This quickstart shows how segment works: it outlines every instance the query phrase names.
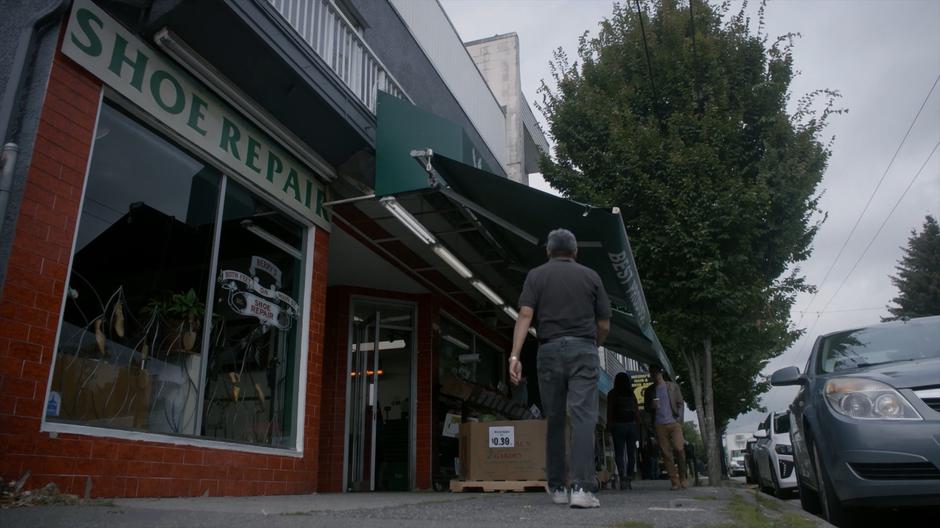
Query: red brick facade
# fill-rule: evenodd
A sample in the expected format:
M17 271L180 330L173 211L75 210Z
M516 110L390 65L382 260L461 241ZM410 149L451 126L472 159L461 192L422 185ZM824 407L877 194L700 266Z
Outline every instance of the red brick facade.
M168 444L40 432L63 296L102 86L100 82L58 52L52 68L19 216L0 307L0 477L12 480L31 470L27 487L32 489L53 481L65 492L83 495L89 484L91 497L143 497L213 495L252 495L316 492L319 460L323 350L329 233L317 228L313 268L303 458Z
M433 342L435 329L442 309L500 347L509 347L507 336L488 327L458 302L473 301L463 293L455 301L436 294L414 295L341 286L327 290L329 233L318 228L315 235L304 425L303 457L247 453L240 451L68 434L40 432L69 264L102 89L102 83L58 52L52 67L0 303L0 478L11 480L30 470L29 489L54 481L65 492L83 495L88 488L92 497L212 496L255 495L342 491L345 432L348 321L351 297L357 295L413 302L417 305L415 489L431 489L437 418L433 413L437 360ZM404 266L393 263L433 291L434 286L450 291L457 289L442 274L432 283ZM380 256L382 251L367 239L356 237ZM406 263L417 255L399 255Z

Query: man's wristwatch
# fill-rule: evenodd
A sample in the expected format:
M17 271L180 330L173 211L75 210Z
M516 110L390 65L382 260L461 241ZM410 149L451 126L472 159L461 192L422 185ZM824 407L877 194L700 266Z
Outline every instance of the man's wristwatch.
M518 358L520 357L512 356L512 354L509 358L510 363L511 362L514 360L518 362L518 361L522 361Z

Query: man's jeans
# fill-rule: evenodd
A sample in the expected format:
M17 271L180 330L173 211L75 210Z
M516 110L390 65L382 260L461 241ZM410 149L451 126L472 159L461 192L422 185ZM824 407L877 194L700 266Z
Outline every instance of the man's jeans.
M599 361L597 348L593 340L582 338L562 337L540 345L538 350L537 365L540 394L547 421L546 465L549 489L553 490L565 487L566 437L566 410L571 412L570 484L573 489L595 490L596 478L594 455L594 436L598 411L598 371Z

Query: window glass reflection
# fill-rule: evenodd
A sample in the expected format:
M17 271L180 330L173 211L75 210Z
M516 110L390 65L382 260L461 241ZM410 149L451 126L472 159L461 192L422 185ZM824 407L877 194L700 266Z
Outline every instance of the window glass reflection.
M195 430L200 378L200 338L221 175L107 104L102 107L81 215L47 413L49 419L99 426L125 428L164 433L192 434Z
M289 446L294 438L293 419L296 410L297 364L303 281L302 240L304 229L243 187L229 180L225 195L212 323L212 338L208 355L203 435L233 441L276 446Z
M295 443L303 288L305 228L243 186L195 158L113 106L105 105L101 110L82 208L47 410L49 421L168 434L197 436L269 446L291 447ZM218 266L212 270L213 247L218 251ZM207 315L210 284L215 292ZM215 224L222 202L222 226Z

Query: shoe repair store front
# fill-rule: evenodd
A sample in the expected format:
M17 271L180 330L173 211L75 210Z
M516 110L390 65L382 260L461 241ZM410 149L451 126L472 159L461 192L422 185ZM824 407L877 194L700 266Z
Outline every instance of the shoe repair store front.
M608 348L645 363L658 362L672 369L653 331L620 213L569 201L487 172L461 128L393 97L380 95L378 106L375 193L328 203L335 228L331 239L325 356L320 490L444 489L461 470L458 434L461 422L532 419L538 417L538 387L533 377L524 387L510 387L506 378L506 363L519 293L528 270L545 262L545 238L550 230L564 225L579 237L579 261L599 272L616 307ZM523 358L525 373L534 377L536 340L530 338Z
M330 224L322 207L327 191L319 172L163 54L88 0L75 1L52 72L43 121L62 122L67 131L83 122L91 134L72 138L53 136L45 145L87 145L69 170L77 174L87 173L73 197L80 213L65 223L76 226L71 252L63 257L63 306L48 347L53 352L40 435L20 439L35 445L24 454L5 458L9 474L31 470L38 480L56 481L64 491L102 496L254 495L315 490L317 418L309 407L318 390L326 253ZM41 137L34 160L42 164L44 144Z

